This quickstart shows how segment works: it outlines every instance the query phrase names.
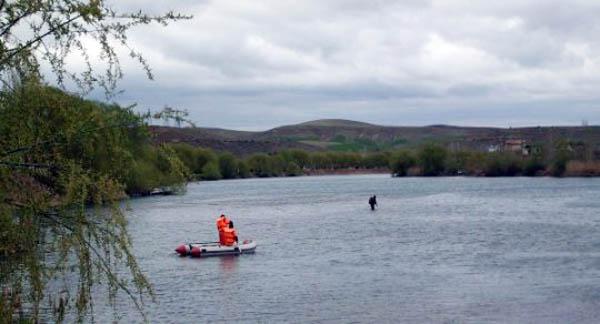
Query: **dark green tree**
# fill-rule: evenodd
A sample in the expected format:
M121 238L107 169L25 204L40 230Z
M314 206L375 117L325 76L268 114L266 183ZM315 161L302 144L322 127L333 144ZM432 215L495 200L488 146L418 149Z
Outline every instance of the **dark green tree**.
M247 178L251 176L250 169L247 163L243 160L238 160L237 163L238 177L241 178Z
M206 163L202 169L201 178L204 180L218 180L222 178L220 171L219 165L217 161L211 161L207 163Z
M232 179L237 177L238 173L238 168L237 170L238 165L235 157L230 153L224 153L219 156L219 168L223 179Z
M412 153L406 150L395 152L392 156L390 160L390 168L392 172L392 175L400 177L407 175L408 170L416 164L416 160Z
M428 176L434 176L441 175L445 170L445 163L447 154L446 149L436 144L426 144L419 150L418 157L418 163L422 170L423 175Z

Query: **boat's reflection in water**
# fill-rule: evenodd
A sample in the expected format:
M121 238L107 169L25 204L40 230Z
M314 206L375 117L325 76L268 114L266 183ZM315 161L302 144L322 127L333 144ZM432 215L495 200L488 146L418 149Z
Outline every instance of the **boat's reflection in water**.
M235 255L225 255L227 256L223 256L219 257L220 263L221 272L226 273L232 273L236 271L238 266L238 261L239 257Z

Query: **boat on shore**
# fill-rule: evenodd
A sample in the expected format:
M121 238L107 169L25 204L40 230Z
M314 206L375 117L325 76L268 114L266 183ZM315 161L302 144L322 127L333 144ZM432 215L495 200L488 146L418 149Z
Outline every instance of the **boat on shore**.
M233 245L231 246L223 245L218 242L187 243L179 245L175 250L180 256L203 257L247 254L254 253L257 245L254 240L245 240L240 244Z

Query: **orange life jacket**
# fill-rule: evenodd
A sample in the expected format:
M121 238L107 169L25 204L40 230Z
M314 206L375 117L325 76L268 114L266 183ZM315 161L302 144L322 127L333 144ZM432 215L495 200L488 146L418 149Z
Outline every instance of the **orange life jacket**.
M235 229L233 228L226 227L225 229L224 227L220 233L220 237L222 236L221 244L231 246L232 244L233 246L236 241L237 237L237 233Z
M219 217L216 221L217 228L219 232L224 228L228 227L230 222L230 220L226 217Z
M219 242L221 245L225 245L225 240L224 229L226 228L221 228L219 231Z

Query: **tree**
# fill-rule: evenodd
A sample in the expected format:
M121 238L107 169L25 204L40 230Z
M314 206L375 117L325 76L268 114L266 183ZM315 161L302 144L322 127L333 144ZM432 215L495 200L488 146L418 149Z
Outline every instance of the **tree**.
M532 157L525 162L523 169L523 174L526 176L534 176L538 174L539 172L543 171L547 168L546 167L543 161L540 159L536 157Z
M203 168L202 169L201 178L205 180L218 180L222 178L217 161L210 161L209 163L205 164Z
M120 13L101 0L0 0L0 149L0 252L12 267L0 269L0 286L4 287L0 299L0 318L11 323L15 298L28 305L26 316L33 322L39 321L41 301L61 300L54 308L57 321L61 321L68 310L74 309L82 322L93 300L92 286L99 281L108 283L109 301L113 304L118 290L128 295L139 310L143 307L141 296L152 295L152 288L135 260L120 203L127 190L144 190L148 187L165 183L179 184L184 181L186 168L169 148L148 151L142 116L137 116L126 108L95 104L46 85L41 67L43 63L49 67L58 85L64 89L71 83L82 94L100 86L110 96L122 74L116 45L129 51L129 55L140 62L148 77L152 78L151 70L141 54L128 45L127 32L134 27L151 23L164 24L187 17L170 12L159 16L150 16L142 12ZM48 279L62 274L65 269L75 269L77 293L66 296L45 285ZM68 58L74 54L84 60L84 71L74 72L68 66ZM106 65L101 68L92 64L91 49L86 45L94 39L93 49L101 51L98 59ZM144 152L152 159L146 161L137 158ZM54 258L43 259L50 247ZM74 308L64 308L67 299ZM88 210L89 205L105 206ZM34 242L48 242L43 246ZM146 172L157 177L147 177Z
M403 177L407 175L408 170L416 164L416 160L410 151L403 150L397 152L393 154L390 160L390 166L393 176Z
M113 44L118 44L129 52L129 56L139 61L149 78L152 78L151 69L141 53L130 47L128 43L127 32L134 27L154 23L166 25L172 21L192 18L171 11L159 16L153 16L140 12L120 12L114 9L101 0L20 0L12 1L0 0L0 73L3 77L4 85L9 85L7 72L21 71L41 74L39 68L41 61L47 62L54 74L57 82L63 86L67 80L73 81L82 91L90 91L96 86L100 86L109 94L115 90L116 83L122 76L119 57ZM103 70L93 66L89 48L84 41L93 40L100 51L99 59L107 65ZM71 72L67 65L68 54L76 55L84 60L85 69L79 73Z
M237 163L238 177L243 178L247 178L251 176L249 167L247 163L243 160L238 160Z
M230 153L224 153L219 156L219 167L221 175L225 179L231 179L236 178L238 173L237 166L236 158Z
M285 175L288 176L297 176L302 174L302 171L296 163L292 161L288 163L285 169Z
M297 149L293 150L291 150L290 153L292 160L302 169L308 166L310 162L310 158L309 154L305 151Z
M512 153L496 152L494 153L490 153L487 155L485 167L485 175L490 177L507 176L514 176L520 173L522 170L521 161Z
M362 166L369 169L374 168L383 168L390 167L391 160L390 153L388 152L385 152L381 153L372 153L367 155L362 158Z
M447 154L445 148L435 144L427 144L420 149L418 156L418 160L419 164L422 169L423 175L428 176L435 176L439 175L443 173L445 169L445 161Z
M247 159L247 163L252 174L258 177L269 177L274 175L273 169L273 165L269 156L265 154L254 154Z
M559 177L561 176L566 172L567 164L571 158L571 153L569 150L569 143L564 140L560 140L555 143L555 153L554 160L552 164L552 171L551 169L553 175Z

